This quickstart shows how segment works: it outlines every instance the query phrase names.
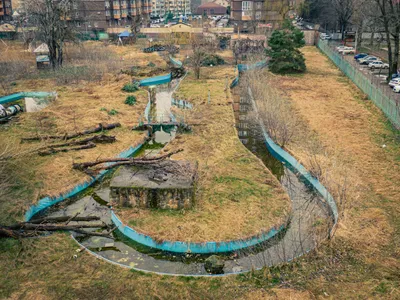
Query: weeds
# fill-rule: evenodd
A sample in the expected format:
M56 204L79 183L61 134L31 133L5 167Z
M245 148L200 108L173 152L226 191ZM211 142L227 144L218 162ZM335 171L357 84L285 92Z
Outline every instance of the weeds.
M137 100L135 96L128 96L125 101L124 103L131 106L135 105Z

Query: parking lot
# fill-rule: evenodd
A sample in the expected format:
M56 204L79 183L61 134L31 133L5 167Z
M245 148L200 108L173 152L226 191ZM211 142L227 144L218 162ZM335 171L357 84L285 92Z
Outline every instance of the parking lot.
M387 84L388 69L376 69L372 70L366 65L359 64L354 58L354 54L349 54L345 55L342 55L342 58L352 65L353 67L361 73L377 88L381 90L383 94L392 99L396 101L395 102L400 104L400 93L395 93L391 87ZM333 50L337 52L336 47L342 44L337 41L329 41L329 45ZM385 63L385 58L380 59Z

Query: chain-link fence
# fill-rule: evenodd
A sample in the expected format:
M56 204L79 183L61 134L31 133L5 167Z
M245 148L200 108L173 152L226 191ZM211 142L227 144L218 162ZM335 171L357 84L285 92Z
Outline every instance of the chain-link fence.
M347 76L381 109L392 123L398 128L400 128L400 98L384 84L385 80L383 77L378 74L368 73L363 73L359 68L361 67L354 61L348 60L343 56L336 52L334 48L325 41L319 40L318 43L318 48L332 60L346 76Z

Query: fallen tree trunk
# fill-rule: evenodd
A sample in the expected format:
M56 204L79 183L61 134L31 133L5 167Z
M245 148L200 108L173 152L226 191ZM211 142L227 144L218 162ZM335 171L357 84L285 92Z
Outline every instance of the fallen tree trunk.
M61 152L77 151L79 150L90 149L96 147L96 144L89 142L88 144L76 147L64 148L59 148L49 147L47 150L43 151L38 151L38 154L41 156L45 156L55 154Z
M99 124L94 128L89 129L82 132L81 132L70 134L51 136L42 136L30 137L22 138L21 141L38 141L50 139L56 139L67 140L75 138L80 136L87 135L100 132L106 130L111 130L118 127L122 127L120 123L104 124Z
M93 174L93 171L98 171L111 169L115 167L123 165L127 165L154 164L162 161L172 156L173 155L183 151L183 149L179 149L171 152L161 156L148 158L141 158L137 159L133 158L110 158L94 161L95 162L75 163L73 165L73 169L80 170L89 174ZM110 165L97 168L94 170L89 170L90 167L93 167L105 163L115 163Z
M19 231L21 230L14 230L0 226L0 238L12 238L16 239L30 237L40 236L43 232L48 231L54 232L55 231L73 231L80 234L92 236L97 236L104 237L112 239L114 239L112 235L110 234L117 228L114 228L106 233L92 232L86 231L79 228L77 228L69 229L69 227L63 226L57 226L56 225L57 229L49 230L26 230L26 229Z
M76 221L74 222L85 221L95 221L100 220L100 217L94 216L80 217L63 216L59 217L47 217L29 221L30 222L23 222L7 226L8 229L19 229L23 227L24 225L29 224L39 224L54 223L69 222Z

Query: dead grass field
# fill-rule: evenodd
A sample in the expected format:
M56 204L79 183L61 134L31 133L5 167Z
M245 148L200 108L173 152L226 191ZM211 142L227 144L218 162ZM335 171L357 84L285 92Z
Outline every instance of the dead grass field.
M202 79L196 81L191 73L183 80L176 93L176 99L186 99L195 105L195 109L191 112L186 112L189 123L202 125L194 126L193 133L181 135L170 143L165 151L181 148L185 151L173 157L176 159L185 159L199 162L199 180L195 208L191 210L179 211L140 210L136 212L124 209L118 212L124 221L139 231L148 234L161 240L175 240L196 242L229 240L245 238L268 230L273 226L282 224L286 221L290 211L290 200L272 174L263 165L260 160L253 155L242 145L237 136L229 89L225 91L226 82L230 83L234 76L233 68L229 66L213 68L202 68ZM208 104L208 90L210 90L210 104Z
M399 133L392 129L383 115L340 71L333 67L331 62L314 47L305 47L304 51L308 70L303 76L294 77L288 76L274 76L271 80L291 101L296 114L303 121L295 134L296 138L287 148L309 168L313 168L310 161L310 151L314 153L326 174L328 188L331 181L339 182L345 177L348 185L347 192L348 196L344 208L343 215L336 233L337 247L344 241L350 245L364 263L374 266L389 278L393 278L388 274L400 274L400 224L399 220L400 210L400 148ZM400 297L398 283L390 282L387 287L391 292L390 298ZM333 293L341 295L348 289L342 285L332 286ZM313 149L316 142L320 145L317 150ZM326 288L332 283L324 283Z
M400 267L399 174L400 152L399 133L391 129L381 112L362 95L317 49L309 47L304 49L308 70L305 75L293 77L275 76L275 86L281 89L290 99L297 115L302 122L297 132L300 136L289 145L291 152L309 167L309 156L305 149L309 149L312 139L322 144L317 154L322 164L334 178L340 178L344 173L352 183L346 210L334 239L312 252L288 264L227 278L191 278L159 276L129 271L96 259L84 252L76 253L77 245L65 234L55 234L44 238L16 240L0 239L0 298L11 299L176 299L400 299ZM220 121L225 114L224 105L220 105L221 111L210 110L205 103L196 106L213 122L204 134L223 126ZM195 104L205 102L206 79L198 90L182 85L181 95L195 91L195 95L190 99ZM185 151L189 156L198 145L206 149L208 141L205 135L195 133L182 138L194 141ZM12 191L8 201L25 203L32 200L31 192L22 195L18 192L26 187L21 184L21 188ZM211 155L205 150L203 159L209 158L210 162L217 162L216 156L226 149L221 147ZM212 93L212 104L227 101L225 97L219 97ZM2 201L1 215L8 214ZM227 130L233 130L233 122L227 122ZM212 191L199 191L204 195ZM178 138L174 143L181 143ZM172 143L171 148L178 146ZM246 175L243 171L240 176Z
M7 141L8 145L13 151L24 153L14 162L13 171L21 181L18 185L25 186L20 191L24 198L11 201L6 197L0 211L8 212L7 219L11 216L17 216L22 217L22 213L30 205L45 195L56 195L71 188L78 183L88 179L83 173L72 170L72 162L94 160L101 157L113 157L132 146L136 145L144 140L144 135L130 129L137 124L143 112L148 100L147 92L143 90L133 93L137 98L137 104L133 106L124 104L126 97L132 94L121 91L122 87L131 80L130 76L105 72L100 81L88 81L82 80L74 84L60 86L50 79L21 79L16 81L16 85L12 87L11 92L26 91L56 91L59 98L46 108L39 112L21 114L18 121L0 128L0 140ZM46 142L20 144L21 137L51 134L61 134L79 131L94 127L99 123L121 122L122 127L109 132L117 137L117 142L113 144L100 144L96 148L74 152L62 153L51 156L41 157L36 154L28 154L33 150L45 145ZM131 51L138 52L132 48L119 49L123 47L109 46L108 49L126 57L123 64L130 65L140 63L144 64L145 57L134 60L129 56ZM17 59L20 52L26 58L26 52L21 52L21 46L17 45L9 48L11 54L7 59ZM114 116L108 113L113 110L118 111ZM151 59L159 59L158 56L151 55Z

